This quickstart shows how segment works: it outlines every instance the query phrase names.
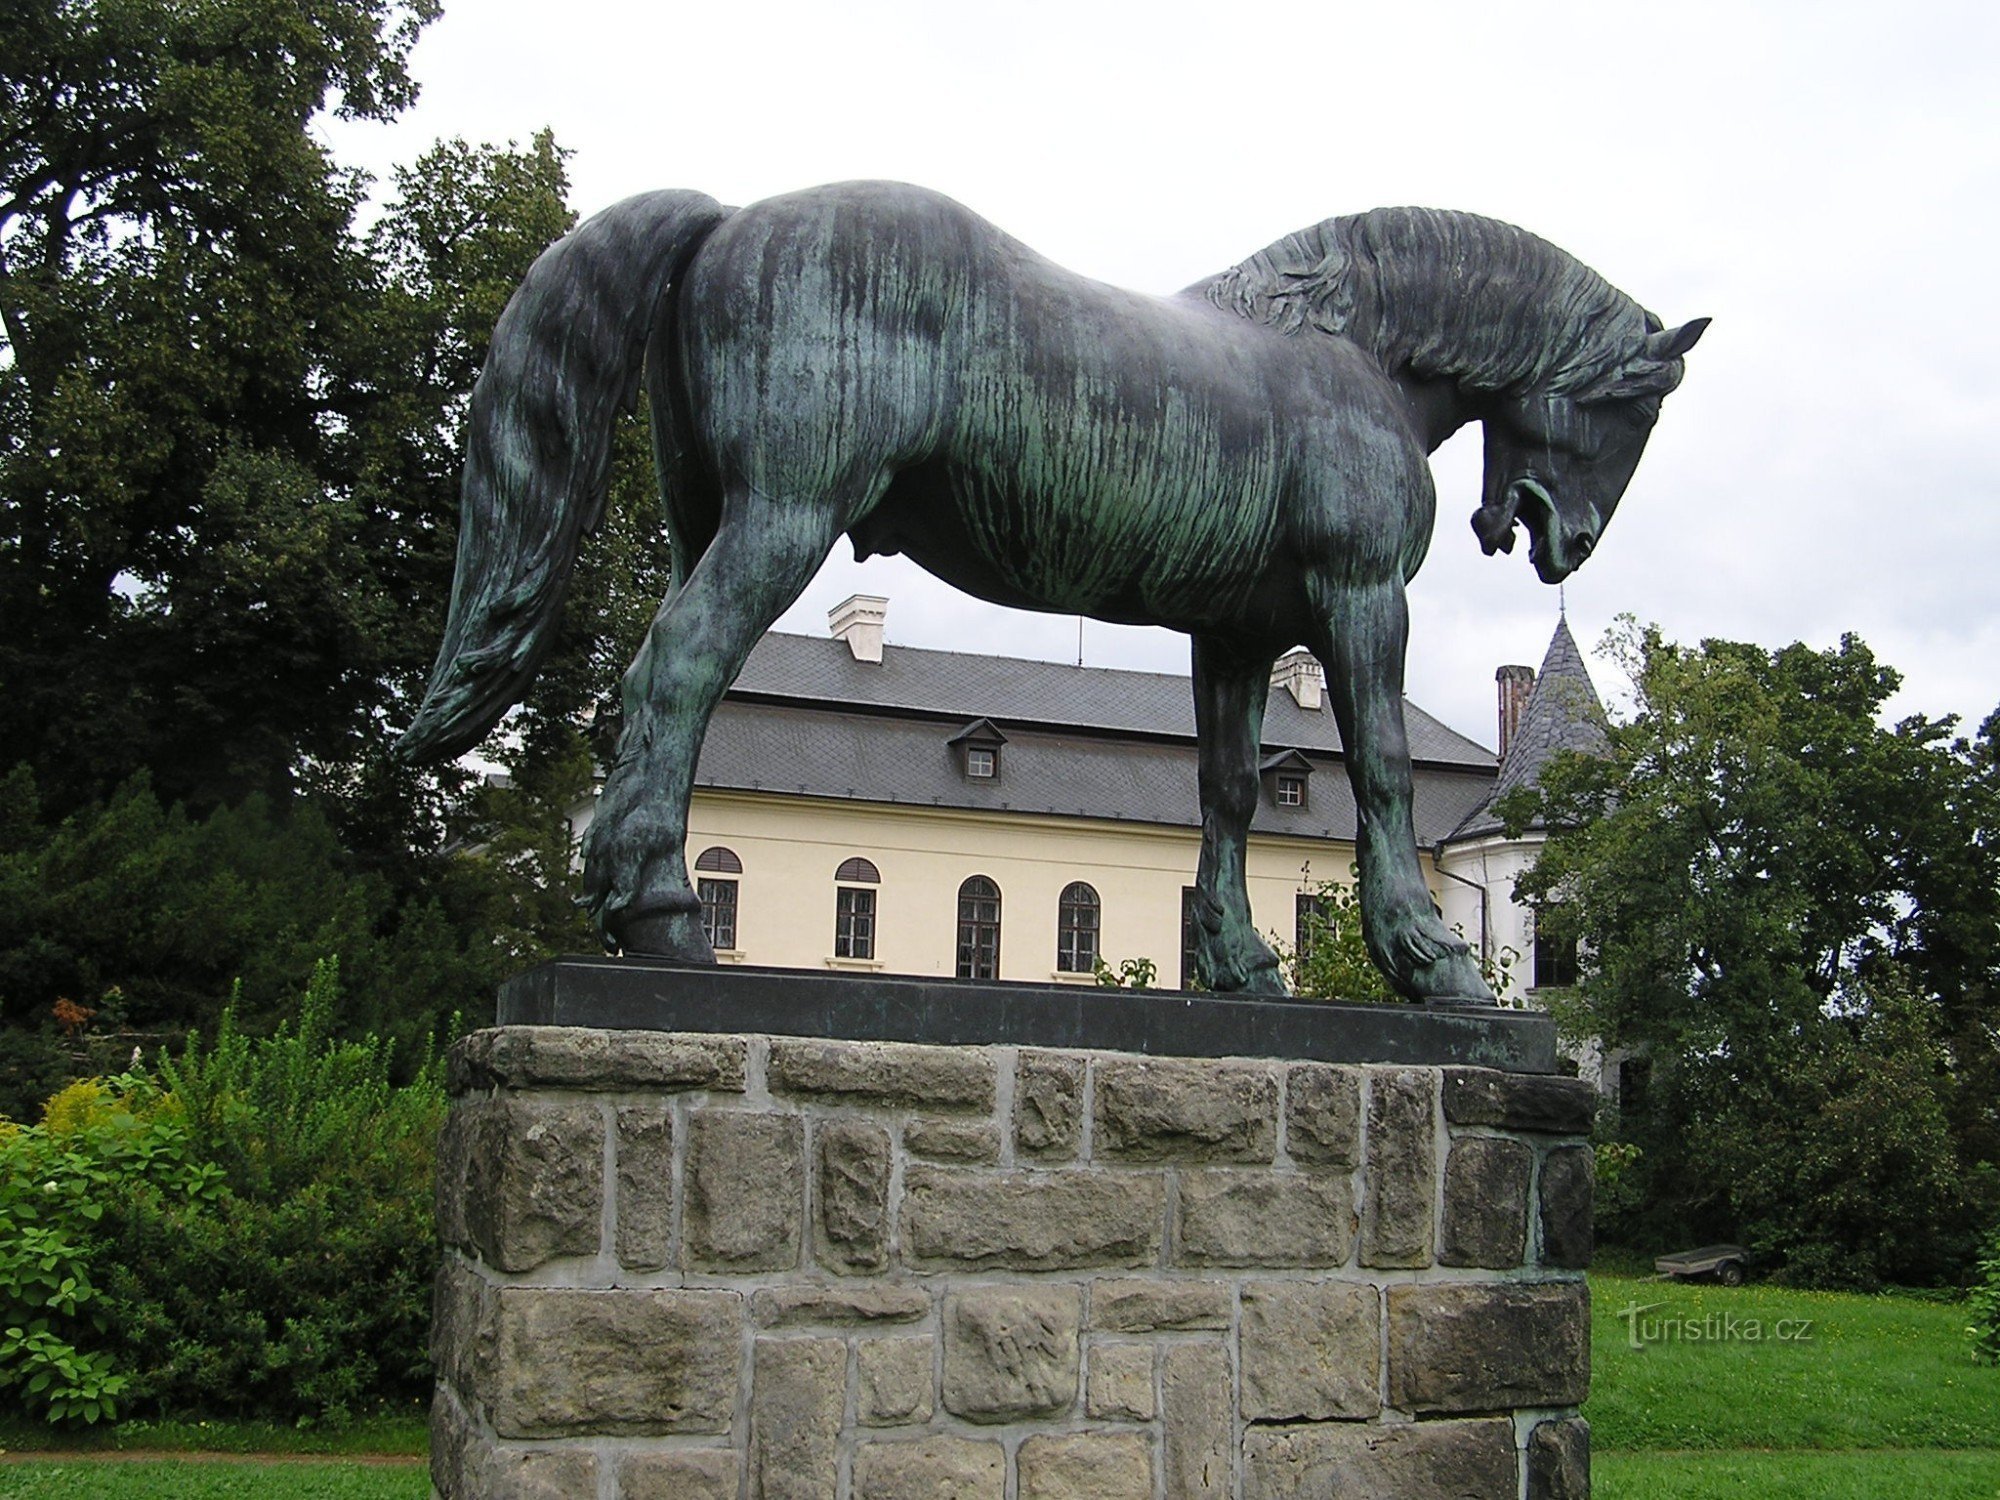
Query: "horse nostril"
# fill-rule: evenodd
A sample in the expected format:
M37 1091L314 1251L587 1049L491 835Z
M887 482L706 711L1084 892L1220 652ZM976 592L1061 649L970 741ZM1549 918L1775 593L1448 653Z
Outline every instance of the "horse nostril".
M1576 560L1580 563L1589 557L1594 549L1594 539L1589 533L1580 533L1573 541L1572 547Z

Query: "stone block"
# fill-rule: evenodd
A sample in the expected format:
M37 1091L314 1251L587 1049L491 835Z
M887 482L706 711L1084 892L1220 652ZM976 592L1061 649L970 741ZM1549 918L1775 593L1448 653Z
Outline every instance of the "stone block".
M1551 1149L1543 1159L1538 1196L1542 1264L1576 1271L1588 1268L1594 1252L1594 1154L1588 1146L1561 1146Z
M1082 1056L1063 1052L1024 1050L1019 1054L1016 1070L1013 1128L1017 1154L1033 1159L1051 1161L1074 1159L1081 1147L1085 1064Z
M1388 1290L1390 1404L1417 1413L1493 1411L1519 1407L1579 1406L1588 1394L1589 1358L1588 1292L1584 1282L1403 1285Z
M936 1161L982 1164L997 1162L1000 1154L1000 1128L991 1121L920 1118L910 1120L904 1130L904 1145L909 1152L919 1157Z
M940 1436L905 1442L871 1441L858 1445L853 1466L853 1500L1003 1500L1006 1474L1005 1452L999 1442Z
M943 1403L950 1412L974 1422L995 1423L1057 1415L1076 1403L1080 1357L1081 1291L1078 1287L1046 1284L1029 1286L984 1286L947 1293L943 1311Z
M737 1500L740 1487L740 1461L733 1449L680 1449L626 1454L620 1466L619 1500Z
M857 1419L862 1425L876 1427L929 1422L933 1412L933 1340L928 1337L867 1338L857 1343Z
M1227 1347L1219 1342L1174 1342L1162 1349L1161 1392L1165 1493L1174 1500L1226 1500L1234 1494L1232 1414L1235 1402Z
M723 1290L503 1288L497 1293L496 1373L487 1406L493 1427L501 1437L532 1438L579 1435L728 1431L735 1409L741 1362L741 1296Z
M1452 1143L1447 1162L1438 1262L1448 1266L1508 1269L1520 1266L1525 1258L1529 1189L1534 1153L1524 1142L1494 1137L1466 1137Z
M631 1269L660 1269L670 1264L673 1175L673 1122L670 1110L654 1105L619 1106L616 1115L616 1163L615 1250L620 1264Z
M477 1440L469 1417L447 1386L441 1386L434 1391L429 1413L429 1469L433 1487L433 1500L484 1500L475 1487L483 1476L476 1472Z
M1436 1174L1435 1074L1429 1070L1371 1068L1367 1118L1365 1203L1362 1210L1360 1264L1383 1268L1421 1268L1432 1263Z
M598 1457L593 1451L577 1449L514 1449L498 1447L488 1451L479 1467L478 1500L593 1500L598 1492Z
M1217 1281L1102 1278L1093 1284L1091 1294L1091 1327L1104 1331L1136 1333L1167 1331L1226 1329L1230 1326L1234 1297L1230 1285Z
M438 1379L453 1386L465 1400L492 1390L496 1334L497 1292L463 1260L447 1251L434 1283L430 1354Z
M800 1285L759 1288L752 1296L753 1320L761 1327L780 1328L799 1326L852 1326L914 1322L926 1316L932 1304L929 1292L921 1286L881 1282L861 1282L848 1285L824 1286Z
M816 1097L882 1105L917 1105L941 1109L992 1109L996 1098L996 1064L991 1049L895 1043L773 1038L767 1077L772 1093Z
M438 1137L434 1175L434 1216L440 1241L448 1248L474 1249L466 1213L470 1196L468 1177L482 1120L491 1112L491 1102L484 1100L455 1101L448 1111Z
M1278 1089L1274 1072L1265 1065L1215 1060L1118 1058L1098 1064L1095 1091L1095 1157L1140 1161L1212 1161L1268 1164L1275 1156Z
M1195 1266L1325 1267L1343 1264L1349 1257L1356 1229L1350 1177L1195 1168L1182 1173L1176 1264Z
M846 1344L833 1338L757 1339L754 1350L750 1422L748 1492L752 1500L833 1500L839 1477L839 1438L845 1404Z
M1330 1425L1250 1430L1245 1436L1244 1500L1322 1500L1329 1496L1394 1497L1398 1500L1497 1500L1518 1494L1517 1462L1512 1421L1498 1420L1412 1423L1387 1427Z
M902 1244L905 1257L924 1266L1032 1270L1149 1265L1155 1263L1164 1226L1165 1183L1159 1174L1074 1171L1033 1174L912 1166L905 1169L902 1206Z
M453 1096L487 1088L542 1088L586 1091L693 1090L742 1091L745 1086L747 1043L743 1037L566 1027L514 1026L477 1031L454 1045L447 1057L447 1086Z
M1242 1415L1249 1421L1317 1421L1372 1418L1380 1413L1381 1320L1378 1290L1370 1284L1339 1282L1271 1282L1243 1287L1240 1338L1242 1366Z
M1154 1384L1154 1348L1150 1343L1097 1341L1091 1346L1086 1387L1086 1414L1100 1420L1151 1422L1156 1415Z
M1581 1417L1541 1422L1532 1430L1526 1450L1527 1481L1526 1500L1590 1500L1589 1423Z
M469 1241L489 1264L509 1272L529 1271L557 1257L595 1255L600 1247L603 1194L604 1121L595 1105L503 1099L475 1104L466 1169L468 1176L464 1215Z
M843 1119L819 1123L814 1130L816 1158L814 1232L815 1255L821 1266L853 1274L880 1270L888 1266L890 1225L888 1203L891 1163L889 1135L883 1127L859 1120Z
M682 1259L688 1269L733 1272L791 1269L799 1265L804 1194L804 1130L802 1116L701 1108L688 1114Z
M1154 1500L1153 1444L1149 1435L1130 1432L1088 1432L1067 1435L1037 1434L1024 1439L1017 1454L1019 1500Z
M1579 1079L1555 1075L1514 1074L1491 1069L1454 1067L1443 1070L1443 1103L1446 1120L1453 1126L1474 1126L1563 1135L1588 1135L1593 1128L1597 1099L1593 1086Z
M1360 1163L1362 1070L1356 1067L1306 1063L1292 1066L1286 1072L1286 1128L1288 1153L1296 1163L1351 1169Z

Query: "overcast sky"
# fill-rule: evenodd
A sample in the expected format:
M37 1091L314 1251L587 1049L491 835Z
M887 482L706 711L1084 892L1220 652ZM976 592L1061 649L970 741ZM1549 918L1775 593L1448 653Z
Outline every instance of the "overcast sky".
M1897 709L1982 717L2000 702L2000 297L2000 5L1339 3L1198 7L1179 2L659 4L628 0L451 0L413 57L423 100L394 126L331 129L340 158L385 174L444 135L497 144L549 126L570 152L574 207L586 214L641 189L688 186L736 204L819 182L878 176L922 183L954 196L1062 265L1137 290L1168 293L1318 219L1398 202L1477 211L1519 224L1568 249L1669 322L1713 317L1601 548L1568 586L1569 620L1588 652L1620 611L1658 622L1673 637L1829 644L1854 630L1907 676ZM1413 585L1409 691L1414 701L1490 746L1496 665L1539 661L1557 616L1556 591L1536 580L1524 553L1484 559L1466 522L1479 496L1476 427L1438 454L1439 523L1429 561ZM854 565L845 544L779 628L820 632L827 608L854 590L890 595L890 642L1074 659L1076 621L997 610L955 592L899 558ZM1089 662L1185 672L1182 637L1090 624ZM1601 691L1617 676L1593 656Z

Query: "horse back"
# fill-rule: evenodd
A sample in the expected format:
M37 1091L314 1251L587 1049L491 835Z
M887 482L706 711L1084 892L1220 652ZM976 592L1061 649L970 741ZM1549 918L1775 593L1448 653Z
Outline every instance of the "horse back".
M1376 371L1338 339L1285 337L1192 297L1150 297L1102 284L1054 265L947 197L902 185L859 182L788 195L739 211L711 237L683 282L679 307L683 374L696 435L724 483L779 502L847 504L858 550L901 551L959 586L1002 602L1198 628L1303 595L1298 569L1329 549L1400 554L1402 544L1359 513L1409 446Z

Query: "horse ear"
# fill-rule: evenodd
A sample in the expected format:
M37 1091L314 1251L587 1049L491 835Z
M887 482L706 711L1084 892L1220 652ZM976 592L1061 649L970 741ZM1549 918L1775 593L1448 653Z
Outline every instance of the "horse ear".
M1649 336L1646 343L1646 354L1651 359L1665 361L1680 358L1694 347L1712 319L1704 317L1691 320L1675 328L1667 329Z

